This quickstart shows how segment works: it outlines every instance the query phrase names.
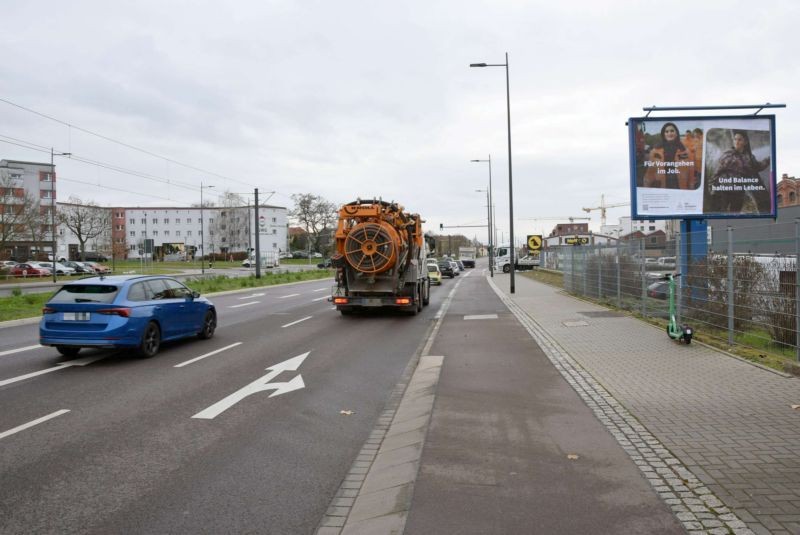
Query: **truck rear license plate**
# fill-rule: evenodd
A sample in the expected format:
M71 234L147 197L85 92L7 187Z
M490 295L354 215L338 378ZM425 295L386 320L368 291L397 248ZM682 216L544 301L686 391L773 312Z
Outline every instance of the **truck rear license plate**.
M367 298L363 300L363 305L373 307L382 306L382 300L378 298Z

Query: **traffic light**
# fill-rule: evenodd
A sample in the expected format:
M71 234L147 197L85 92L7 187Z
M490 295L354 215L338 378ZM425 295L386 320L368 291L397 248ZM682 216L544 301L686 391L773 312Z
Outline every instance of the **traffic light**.
M440 230L443 230L443 223L440 223Z

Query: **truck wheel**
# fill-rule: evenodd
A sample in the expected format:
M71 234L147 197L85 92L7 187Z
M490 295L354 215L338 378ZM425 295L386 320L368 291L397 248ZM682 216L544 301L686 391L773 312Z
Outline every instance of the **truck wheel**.
M424 290L424 284L418 284L417 287L417 301L416 299L417 311L418 313L422 311L424 304L423 306L423 302L424 296L423 298Z
M509 264L505 264L502 269L503 273L510 273L510 266Z

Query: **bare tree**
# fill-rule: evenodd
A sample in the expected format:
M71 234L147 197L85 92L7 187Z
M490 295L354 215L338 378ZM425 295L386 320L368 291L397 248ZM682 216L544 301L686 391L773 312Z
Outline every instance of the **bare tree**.
M49 211L40 206L40 202L31 198L24 210L22 220L27 233L27 236L31 242L34 249L38 251L43 251L46 245L48 246L52 244L53 236L51 233L51 220L49 216Z
M81 261L85 258L86 246L87 242L101 235L108 230L108 216L105 210L91 201L83 203L81 199L73 196L69 198L69 204L63 207L58 216L59 222L67 227L76 237L79 243Z
M215 222L210 228L217 239L220 250L229 253L244 251L248 246L249 231L248 231L249 217L246 200L237 194L226 190L218 199Z
M337 205L319 196L311 194L293 194L291 197L295 204L294 209L288 214L304 227L314 249L318 251L323 248L323 243L329 240L330 232L335 226L337 219Z

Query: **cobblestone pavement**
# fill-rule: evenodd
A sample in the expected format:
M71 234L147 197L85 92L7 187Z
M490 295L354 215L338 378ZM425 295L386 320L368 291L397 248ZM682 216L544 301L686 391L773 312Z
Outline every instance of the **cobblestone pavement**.
M800 411L791 407L800 403L800 380L768 371L700 344L680 345L669 339L664 331L630 317L608 313L607 309L574 298L550 286L517 275L515 293L509 299L532 319L529 329L539 333L539 343L549 344L554 351L572 359L614 398L607 401L621 405L640 423L640 431L665 447L660 462L675 458L680 468L670 472L691 486L697 496L682 495L667 479L665 487L654 486L692 533L713 533L800 534ZM664 467L649 465L629 451L648 478L673 464L666 461ZM500 275L493 279L499 289L508 295L508 277ZM720 506L710 499L702 500L706 488L724 503ZM624 424L617 439L627 451ZM716 518L696 516L709 508L717 513Z

